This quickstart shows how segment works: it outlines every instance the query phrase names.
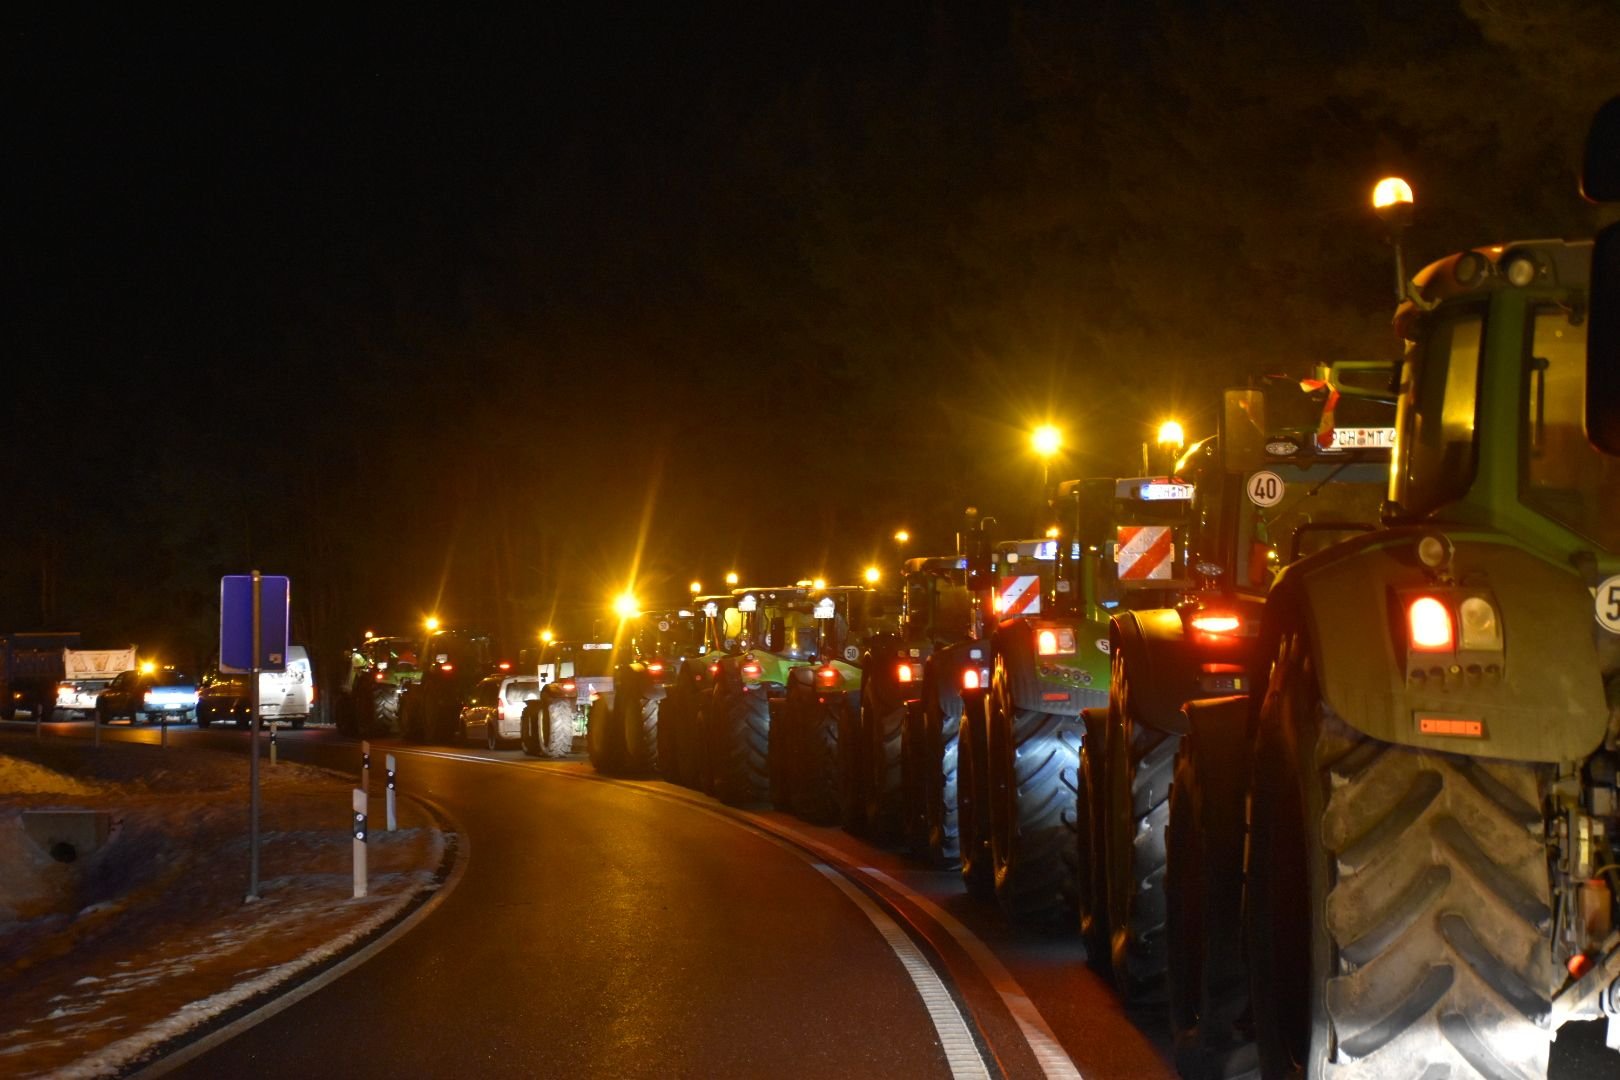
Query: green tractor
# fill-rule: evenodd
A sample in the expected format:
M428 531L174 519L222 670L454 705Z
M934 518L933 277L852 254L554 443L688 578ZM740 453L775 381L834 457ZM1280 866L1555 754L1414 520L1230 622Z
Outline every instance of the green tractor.
M1543 240L1465 251L1428 266L1404 291L1396 324L1406 344L1385 529L1338 545L1289 567L1270 592L1260 627L1254 693L1189 705L1170 812L1170 1007L1188 1068L1222 1068L1242 1048L1266 1075L1322 1076L1348 1062L1369 1073L1544 1076L1553 1035L1568 1021L1606 1019L1610 1048L1620 1047L1620 782L1620 281L1620 232L1612 225L1593 244ZM1586 192L1620 199L1620 98L1598 114Z
M488 635L469 630L446 629L430 632L419 648L419 679L401 683L398 694L400 726L404 739L413 742L443 742L460 741L461 707L467 695L479 680L495 671L497 661L494 642Z
M736 653L737 639L741 631L742 615L736 610L737 598L730 594L696 595L691 602L697 625L695 649L676 665L673 681L666 685L658 722L659 766L666 777L688 788L702 788L707 770L703 731L703 710L723 659Z
M806 662L789 667L787 686L770 727L769 758L771 801L778 809L789 809L809 821L826 824L836 818L838 807L841 739L852 734L862 694L864 670L862 664L874 638L887 634L894 623L895 601L876 588L856 586L837 586L814 590L815 653Z
M608 706L620 731L621 770L631 775L660 774L672 779L676 767L671 734L662 728L660 710L683 662L701 652L703 632L699 616L690 608L672 608L641 612L630 619L623 635L623 651L615 660L613 689Z
M1389 405L1345 392L1373 369L1361 364L1342 364L1307 381L1267 379L1259 386L1226 391L1219 433L1190 447L1177 465L1176 480L1192 485L1186 560L1191 588L1162 595L1163 605L1116 611L1110 629L1111 672L1105 709L1088 711L1080 774L1084 793L1080 917L1093 963L1110 972L1128 1001L1158 997L1165 972L1165 828L1176 749L1187 728L1182 706L1188 701L1245 691L1255 662L1261 609L1280 568L1332 543L1376 528L1387 475L1393 418ZM1377 368L1387 383L1388 365Z
M711 664L714 672L707 702L701 712L705 749L705 788L728 805L764 804L770 796L769 748L772 705L779 706L786 694L789 668L818 658L818 629L814 615L814 590L807 584L792 587L736 590L735 594L740 626L735 638L739 652Z
M1081 711L1107 704L1111 661L1109 625L1116 611L1167 605L1191 582L1184 540L1193 485L1166 477L1072 481L1060 484L1051 503L1059 522L1056 538L1037 548L1036 557L1055 560L1046 609L1035 617L1004 620L995 627L990 643L994 661L984 713L989 856L995 896L1004 913L1015 921L1051 925L1075 905L1079 890L1080 750L1087 729Z
M958 536L958 556L911 560L905 568L905 639L916 643L920 656L913 660L908 644L903 662L908 695L901 737L903 830L910 852L929 865L950 868L960 860L958 743L962 716L968 708L982 708L982 696L988 687L993 656L986 634L994 622L995 560L988 527L994 523L970 509L966 529Z
M336 726L341 733L353 736L398 733L400 691L405 684L419 681L423 675L417 666L417 650L419 643L403 637L372 637L365 638L360 646L348 651L347 683L339 687L335 710Z

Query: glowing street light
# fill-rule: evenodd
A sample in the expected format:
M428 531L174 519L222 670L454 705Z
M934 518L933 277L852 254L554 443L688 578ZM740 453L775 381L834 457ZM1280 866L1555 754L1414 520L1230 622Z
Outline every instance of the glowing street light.
M702 590L701 582L695 580L689 583L689 592L694 595L700 594Z
M622 620L633 618L640 613L640 607L638 599L631 592L627 591L618 595L613 602L613 608L616 615Z
M1397 208L1404 204L1409 209L1414 201L1413 190L1403 178L1393 176L1380 179L1374 187L1372 199L1375 210L1382 211L1399 212Z
M1054 425L1044 424L1036 428L1031 434L1031 444L1035 452L1043 458L1049 458L1056 454L1062 447L1063 442L1061 432Z
M539 633L539 640L544 644L550 644L554 639L553 631L548 628L542 629Z
M365 640L371 640L375 636L373 631L369 630L365 630L363 636Z
M907 544L911 538L909 532L903 528L894 533L893 538L898 544Z
M1403 233L1413 220L1414 196L1411 186L1402 178L1391 176L1379 180L1373 190L1372 201L1375 213L1388 229L1388 238L1395 252L1396 288L1397 300L1404 301L1407 297L1407 282L1404 266Z
M1055 525L1046 527L1045 536L1049 539L1055 539L1059 537L1060 533L1059 527Z
M822 591L826 589L827 585L826 579L821 577L815 577L811 583L811 588L815 591Z
M881 580L881 573L878 567L874 566L868 566L864 572L864 579L869 584L875 585Z
M1174 419L1163 421L1158 429L1157 436L1157 443L1160 447L1169 448L1179 451L1185 444L1185 434L1182 425Z
M430 632L434 632L438 630L440 626L440 620L435 616L430 616L425 619L424 624L425 628Z
M155 672L156 668L155 662L149 660L140 662L140 670L142 674L151 674Z
M739 576L737 572L731 571L726 574L725 580L727 585L732 586L736 586L739 582Z

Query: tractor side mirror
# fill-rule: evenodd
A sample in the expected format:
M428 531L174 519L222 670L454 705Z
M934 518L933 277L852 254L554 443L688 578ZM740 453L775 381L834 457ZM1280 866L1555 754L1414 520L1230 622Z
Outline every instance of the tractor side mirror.
M1604 228L1595 239L1591 269L1586 382L1585 421L1588 438L1595 447L1609 455L1620 455L1620 222ZM1582 175L1582 193L1593 202L1620 202L1620 97L1614 97L1599 109L1589 129Z

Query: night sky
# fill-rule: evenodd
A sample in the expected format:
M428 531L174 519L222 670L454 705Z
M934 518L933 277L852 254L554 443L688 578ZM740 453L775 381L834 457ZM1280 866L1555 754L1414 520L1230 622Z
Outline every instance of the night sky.
M1415 262L1498 238L1590 234L1597 219L1576 198L1572 173L1589 111L1620 87L1620 13L1605 1L1143 3L1091 4L552 5L523 23L442 23L384 8L352 18L5 17L5 434L9 527L0 538L0 629L81 628L91 644L137 643L200 663L217 623L217 576L254 567L293 575L298 635L327 651L363 630L405 631L429 611L518 640L546 623L578 631L636 567L644 598L670 600L735 566L756 583L853 574L896 553L888 535L909 526L915 555L947 550L962 507L975 504L1020 529L1034 520L1040 475L1025 433L1050 417L1073 449L1054 471L1078 477L1127 471L1150 427L1173 413L1205 435L1220 386L1326 359L1389 356L1390 256L1365 201L1374 179L1398 171L1418 189Z

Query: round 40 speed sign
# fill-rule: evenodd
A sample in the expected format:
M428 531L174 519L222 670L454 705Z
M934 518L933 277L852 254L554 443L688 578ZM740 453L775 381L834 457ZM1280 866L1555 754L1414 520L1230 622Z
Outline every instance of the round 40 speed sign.
M1246 483L1246 492L1251 502L1260 507L1267 508L1274 506L1282 500L1286 490L1285 482L1276 472L1264 470L1252 474Z

